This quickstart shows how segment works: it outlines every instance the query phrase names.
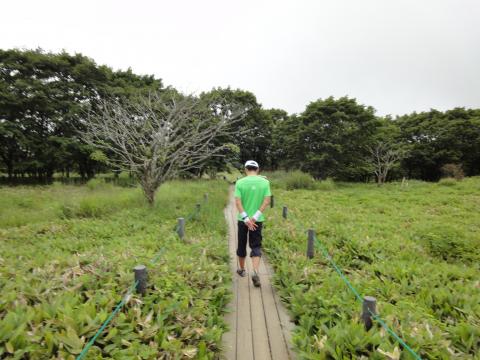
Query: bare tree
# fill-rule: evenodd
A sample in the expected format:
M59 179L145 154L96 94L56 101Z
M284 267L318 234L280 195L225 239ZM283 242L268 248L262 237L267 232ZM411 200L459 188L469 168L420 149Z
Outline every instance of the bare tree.
M82 138L88 143L111 155L108 160L110 164L124 171L130 171L138 178L148 203L153 205L156 191L162 183L183 173L197 169L208 159L214 156L223 156L222 151L228 144L219 143L219 138L232 135L232 125L240 120L248 109L231 106L223 106L222 98L209 102L193 96L181 96L177 94L152 94L147 97L140 97L135 101L123 102L113 99L101 101L100 110L86 116Z
M371 155L370 163L373 167L377 180L377 184L379 185L383 184L386 180L388 173L392 168L402 157L403 152L398 149L394 149L390 143L379 141L373 146L369 146L368 149Z

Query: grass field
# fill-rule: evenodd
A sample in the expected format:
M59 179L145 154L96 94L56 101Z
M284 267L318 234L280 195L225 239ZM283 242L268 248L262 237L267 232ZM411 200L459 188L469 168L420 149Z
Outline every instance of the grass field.
M145 205L140 190L113 187L95 179L86 186L0 187L0 292L0 359L74 359L132 285L133 279L132 268L138 264L146 264L149 274L149 289L145 297L134 294L88 353L86 359L133 359L216 358L224 329L223 310L230 297L228 259L223 211L227 195L226 182L206 181L171 182L161 187L153 210ZM198 216L187 223L185 244L172 231L177 218L191 212L207 191L210 196ZM163 247L164 252L157 256Z
M371 184L336 184L330 181L316 183L311 190L285 190L294 182L272 173L276 206L268 214L270 222L265 232L265 246L270 259L276 269L275 284L297 324L293 341L302 359L385 359L412 358L378 325L366 332L359 320L361 305L317 247L314 259L306 260L306 235L303 227L315 229L318 238L360 293L376 297L379 312L388 325L425 359L480 359L480 178L471 178L458 182L447 179L439 183L409 182L408 187L394 182L381 187ZM281 218L281 205L287 205L291 216L286 221Z
M0 353L0 359L74 359L132 285L132 268L138 264L148 265L149 288L146 296L133 295L88 353L87 359L133 359L218 358L221 335L225 330L223 312L231 293L223 209L228 194L225 181L184 181L165 184L160 190L154 208L146 207L140 189L115 187L95 179L84 186L64 186L0 187ZM372 184L337 184L330 180L317 182L304 174L268 173L271 179L276 206L268 211L268 221L265 231L265 249L276 271L275 285L297 324L293 339L301 359L410 359L409 354L378 324L367 333L359 320L361 306L318 248L314 259L306 260L306 227L315 229L319 240L361 294L377 297L379 314L392 329L425 359L480 359L480 353L480 178L471 178L458 182L447 179L437 184L412 181L407 185L391 183L379 188ZM172 232L177 217L187 216L207 191L210 198L198 216L187 223L187 241L183 242ZM285 221L281 216L281 205L289 206L289 218Z

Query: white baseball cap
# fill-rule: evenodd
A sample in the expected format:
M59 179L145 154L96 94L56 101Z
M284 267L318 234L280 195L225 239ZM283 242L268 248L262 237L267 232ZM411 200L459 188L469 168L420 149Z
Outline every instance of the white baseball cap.
M246 160L245 167L249 166L259 168L259 166L257 162L253 160L248 160L247 162Z

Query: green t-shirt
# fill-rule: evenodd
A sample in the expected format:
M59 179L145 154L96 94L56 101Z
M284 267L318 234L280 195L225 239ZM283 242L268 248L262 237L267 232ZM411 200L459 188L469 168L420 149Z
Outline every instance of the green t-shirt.
M258 175L252 175L239 179L236 183L234 196L241 199L242 205L249 217L252 217L262 204L265 197L271 196L270 183L266 178ZM257 221L262 223L265 219L263 213ZM240 214L238 214L238 220L242 220Z

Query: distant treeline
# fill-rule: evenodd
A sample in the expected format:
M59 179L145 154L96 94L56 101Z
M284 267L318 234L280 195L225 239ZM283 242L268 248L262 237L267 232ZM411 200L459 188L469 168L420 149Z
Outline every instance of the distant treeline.
M317 178L331 178L350 181L365 181L374 178L374 171L378 164L372 154L379 149L399 155L389 174L389 178L414 178L426 180L438 180L445 164L456 164L467 176L480 175L480 109L457 108L444 112L434 110L392 118L375 116L374 108L357 103L355 99L346 97L321 99L310 103L303 113L291 115L281 109L263 109L252 92L217 88L198 96L221 96L231 102L243 104L250 109L243 122L238 127L238 136L217 140L231 144L225 158L207 161L197 174L225 170L225 160L236 167L248 159L255 159L266 169L300 169L308 172ZM130 70L117 72L106 66L99 66L91 59L80 54L48 53L41 50L0 50L0 170L10 178L21 177L48 179L55 173L63 173L67 178L72 172L88 179L99 172L109 171L105 159L109 156L81 142L78 135L87 109L93 110L102 98L130 99L140 94L177 90L163 85L162 81L153 76L137 75Z

